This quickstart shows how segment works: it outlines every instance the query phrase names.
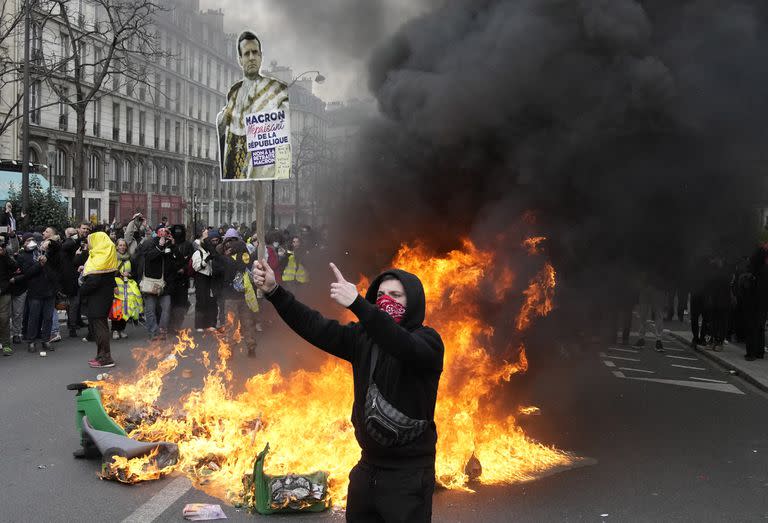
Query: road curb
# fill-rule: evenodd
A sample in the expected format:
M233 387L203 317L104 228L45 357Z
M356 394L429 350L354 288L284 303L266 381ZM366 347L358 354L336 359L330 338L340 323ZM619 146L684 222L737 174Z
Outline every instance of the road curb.
M723 358L719 357L718 353L712 351L708 351L696 345L695 350L710 360L727 369L734 372L745 381L763 391L768 392L768 385L767 385L749 374L744 372L744 370L735 366ZM691 340L683 336L668 330L667 333L673 338L690 346Z

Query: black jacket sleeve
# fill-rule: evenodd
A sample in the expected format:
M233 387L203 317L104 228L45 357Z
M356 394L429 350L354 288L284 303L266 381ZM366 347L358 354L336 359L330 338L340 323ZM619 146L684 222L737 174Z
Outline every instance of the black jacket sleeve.
M349 308L360 320L362 326L367 334L380 349L401 361L429 370L441 371L444 349L442 341L438 333L429 327L421 327L411 332L400 326L386 313L367 301L359 295Z
M294 295L279 285L272 294L266 297L273 304L278 313L288 326L304 339L322 350L330 354L345 360L351 362L357 334L354 327L350 325L342 326L337 320L329 320L316 311L299 302Z

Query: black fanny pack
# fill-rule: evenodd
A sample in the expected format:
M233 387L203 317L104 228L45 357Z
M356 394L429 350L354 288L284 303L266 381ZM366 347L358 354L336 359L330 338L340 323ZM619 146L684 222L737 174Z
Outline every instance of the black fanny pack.
M427 427L429 422L425 420L412 419L401 412L385 399L374 382L373 377L378 354L378 347L374 345L372 356L369 378L369 385L366 397L365 408L365 428L369 436L384 447L402 446L413 441L423 434Z

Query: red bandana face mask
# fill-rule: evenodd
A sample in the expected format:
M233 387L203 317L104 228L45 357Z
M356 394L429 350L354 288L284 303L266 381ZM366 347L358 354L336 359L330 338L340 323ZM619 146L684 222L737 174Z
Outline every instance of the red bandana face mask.
M377 298L376 303L377 307L388 314L396 323L400 323L407 309L401 304L389 296L384 294Z

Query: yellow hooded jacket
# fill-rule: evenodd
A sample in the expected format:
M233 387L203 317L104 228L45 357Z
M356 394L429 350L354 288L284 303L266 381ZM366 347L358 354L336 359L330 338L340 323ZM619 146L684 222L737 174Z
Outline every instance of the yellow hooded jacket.
M113 272L117 270L117 257L115 245L106 233L102 232L96 232L89 235L87 240L88 242L89 256L84 266L83 275L97 274L104 273Z

